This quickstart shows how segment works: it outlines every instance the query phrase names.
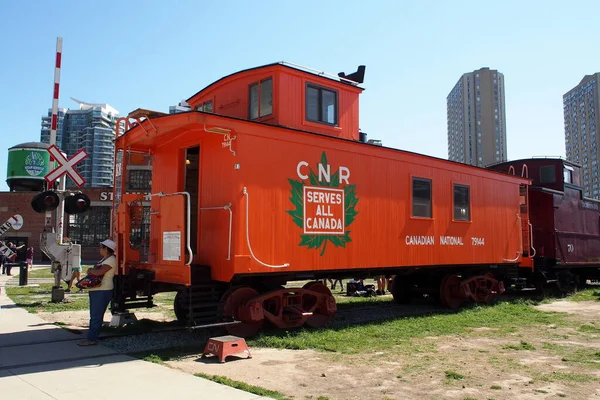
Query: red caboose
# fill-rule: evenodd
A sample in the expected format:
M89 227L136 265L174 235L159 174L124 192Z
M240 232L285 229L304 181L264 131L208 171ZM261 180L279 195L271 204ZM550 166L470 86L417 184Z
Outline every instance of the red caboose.
M235 73L213 83L188 100L193 111L170 115L136 111L137 124L116 139L115 203L119 269L116 310L150 303L153 292L178 290L175 307L178 317L194 323L235 320L228 329L235 334L253 334L265 320L286 328L308 324L316 327L326 324L336 310L335 301L327 286L311 281L302 289L283 288L288 281L326 278L395 275L394 298L405 303L413 294L425 292L439 296L444 305L456 307L467 297L486 302L504 289L495 278L520 263L530 251L527 194L529 180L430 157L360 142L357 98L362 91L357 82L278 63ZM152 164L152 193L144 200L142 196L127 194L140 154ZM347 77L361 81L360 72ZM139 291L147 296L140 301Z
M571 291L579 283L583 284L588 279L600 279L600 201L583 197L580 166L561 158L533 158L502 163L490 166L492 170L530 178L533 182L529 189L530 211L530 219L532 226L532 252L535 268L534 273L520 273L538 287L550 281L555 281L561 291Z

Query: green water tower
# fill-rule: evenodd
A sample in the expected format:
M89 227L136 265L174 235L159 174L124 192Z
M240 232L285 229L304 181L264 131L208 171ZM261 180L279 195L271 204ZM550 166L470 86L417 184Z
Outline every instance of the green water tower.
M11 191L42 191L46 190L46 184L45 177L50 170L54 168L54 162L50 163L50 155L47 150L49 146L48 144L39 142L30 142L14 146L8 149L7 184Z

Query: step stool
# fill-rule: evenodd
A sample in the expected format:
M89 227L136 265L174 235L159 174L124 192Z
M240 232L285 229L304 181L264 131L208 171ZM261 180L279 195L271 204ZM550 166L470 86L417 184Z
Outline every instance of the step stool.
M252 357L244 339L236 336L228 335L224 336L210 338L202 354L201 358L204 358L208 354L219 356L219 362L224 363L227 356L237 354L244 352L247 352L248 358L252 358Z

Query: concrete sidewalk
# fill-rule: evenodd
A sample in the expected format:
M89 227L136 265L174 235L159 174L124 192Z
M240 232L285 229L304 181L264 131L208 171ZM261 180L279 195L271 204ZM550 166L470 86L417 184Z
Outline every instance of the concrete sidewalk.
M59 328L16 306L5 294L4 286L10 277L0 274L0 395L1 399L37 400L58 399L62 400L81 399L92 400L125 398L150 400L157 399L229 399L238 400L265 399L262 397L222 385L173 369L123 355L103 346L80 347L76 345L82 337Z

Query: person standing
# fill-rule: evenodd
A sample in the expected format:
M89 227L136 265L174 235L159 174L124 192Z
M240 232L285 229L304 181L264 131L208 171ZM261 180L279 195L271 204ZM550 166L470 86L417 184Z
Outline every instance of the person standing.
M15 258L16 260L17 253L19 249L23 248L26 245L24 244L18 247L11 242L10 241L7 245L7 247L15 254ZM11 265L7 265L6 268L6 272L7 276L12 276L11 271L12 267ZM9 260L7 257L5 260L5 264L11 264L13 260Z
M75 267L72 268L72 275L70 280L68 284L68 288L64 291L67 293L71 292L70 291L75 280L76 278L78 283L81 278L81 272L82 268L80 264L79 266ZM80 293L84 290L80 289L78 293Z
M34 249L33 247L29 247L26 252L26 261L28 269L28 270L32 270L33 266Z
M103 258L92 268L88 269L87 274L89 275L102 276L102 281L100 286L89 289L89 296L90 318L88 334L87 339L77 344L80 346L86 346L97 345L105 311L112 298L112 294L114 285L113 280L116 271L117 263L115 255L116 245L114 241L107 239L100 243L100 254Z
M6 258L3 252L0 252L0 265L2 270L1 273L4 274L5 274L5 270L6 268L4 264L5 264ZM2 248L6 244L2 241L0 241L0 248Z

